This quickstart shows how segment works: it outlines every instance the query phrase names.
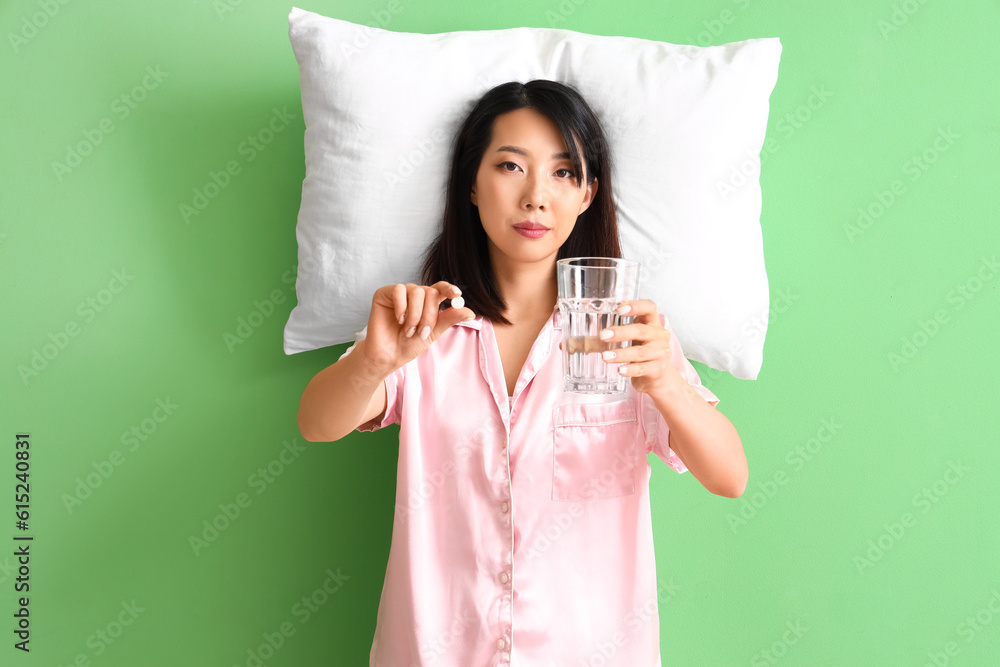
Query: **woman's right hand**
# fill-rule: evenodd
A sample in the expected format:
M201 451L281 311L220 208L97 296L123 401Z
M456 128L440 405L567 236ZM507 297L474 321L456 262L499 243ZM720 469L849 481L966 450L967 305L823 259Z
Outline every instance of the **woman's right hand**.
M457 287L445 281L440 281L431 286L424 286L411 283L382 286L374 293L366 336L362 346L366 357L372 365L384 374L389 374L424 352L443 332L458 322L474 318L475 314L467 307L458 308L452 307L439 312L439 305L447 299L458 297L462 293ZM429 332L425 340L419 336L426 326Z

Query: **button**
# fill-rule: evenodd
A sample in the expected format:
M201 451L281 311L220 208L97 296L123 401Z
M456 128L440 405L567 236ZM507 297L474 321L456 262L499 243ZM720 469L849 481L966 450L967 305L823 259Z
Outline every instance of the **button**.
M502 650L505 646L505 642L502 638L497 641L497 647Z
M508 580L508 576L506 572L502 573L501 572L500 579L502 583L506 583Z
M506 501L502 503L501 508L502 512L505 513L507 512L509 507L507 502Z

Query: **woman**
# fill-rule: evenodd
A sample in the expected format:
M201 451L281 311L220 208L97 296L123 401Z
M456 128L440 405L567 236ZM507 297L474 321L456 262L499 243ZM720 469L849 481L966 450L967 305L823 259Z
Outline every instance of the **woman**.
M588 404L563 393L555 260L575 256L620 257L608 147L596 116L576 90L557 82L539 80L498 85L478 101L461 128L454 149L442 232L427 254L420 284L387 285L376 290L367 327L337 363L315 375L302 396L298 427L309 441L337 440L353 430L372 431L397 422L401 429L393 536L371 653L371 665L518 665L606 665L653 666L659 664L659 627L646 455L651 451L678 472L689 470L711 493L737 498L746 486L747 464L736 428L714 407L719 401L701 382L651 300L625 302L635 323L611 328L612 341L632 341L610 361L631 380L624 400ZM466 305L439 310L444 301L462 295Z

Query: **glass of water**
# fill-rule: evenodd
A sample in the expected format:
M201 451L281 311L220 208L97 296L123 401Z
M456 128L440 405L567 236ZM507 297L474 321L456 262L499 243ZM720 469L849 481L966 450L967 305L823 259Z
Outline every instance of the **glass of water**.
M585 394L617 394L626 392L629 378L618 373L617 364L607 365L601 354L604 350L628 347L629 341L606 342L599 338L599 332L608 327L630 324L634 319L630 316L620 316L615 311L620 302L637 298L639 262L625 259L597 257L580 257L557 260L558 299L563 345L562 353L564 382L564 391Z

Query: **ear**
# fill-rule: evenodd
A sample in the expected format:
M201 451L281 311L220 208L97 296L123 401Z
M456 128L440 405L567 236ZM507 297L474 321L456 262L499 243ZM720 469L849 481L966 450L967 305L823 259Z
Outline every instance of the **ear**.
M478 205L477 198L475 190L475 186L473 185L471 189L470 198L470 200L473 205L478 207Z
M578 215L581 214L588 209L593 200L593 198L597 191L598 187L598 180L596 177L592 183L588 184L586 193L582 202Z

